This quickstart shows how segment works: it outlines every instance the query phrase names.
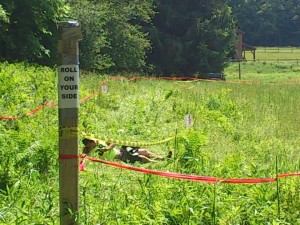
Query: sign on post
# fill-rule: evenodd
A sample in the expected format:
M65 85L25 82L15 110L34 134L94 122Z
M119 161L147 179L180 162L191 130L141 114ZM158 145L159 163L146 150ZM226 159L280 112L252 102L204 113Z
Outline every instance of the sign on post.
M79 185L78 181L79 171L78 130L79 92L79 51L78 42L81 38L81 32L80 23L77 21L68 21L58 23L59 35L59 55L58 78L58 91L59 135L59 188L60 210L60 224L64 225L67 224L69 225L78 224L77 220L79 213Z
M193 122L193 118L192 114L187 114L187 116L186 114L184 118L185 120L185 125L186 129L188 129L192 126Z
M79 108L79 66L74 64L75 65L63 65L58 67L59 75L59 79L58 84L59 82L58 91L59 95L58 102L59 108Z

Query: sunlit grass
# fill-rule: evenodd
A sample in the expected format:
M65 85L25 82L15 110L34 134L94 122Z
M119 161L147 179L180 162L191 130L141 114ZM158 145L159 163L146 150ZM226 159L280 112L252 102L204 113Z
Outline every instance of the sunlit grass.
M106 79L108 93L101 93L80 105L80 130L100 136L108 136L122 140L149 141L161 140L178 133L178 146L173 142L158 146L152 146L148 149L163 155L172 150L175 156L172 160L136 166L158 170L227 178L243 178L276 177L276 158L278 157L279 173L295 172L300 170L300 141L298 133L300 128L300 92L298 67L286 65L242 62L242 80L237 77L238 64L232 64L226 71L227 81L211 81L183 82L160 80L138 80L134 81L122 80L112 80L107 76L81 72L81 99L100 89ZM299 224L299 190L300 180L296 177L280 179L280 191L281 215L278 215L276 183L262 184L211 184L171 179L121 169L87 161L86 171L80 173L80 219L82 224L213 224L215 220L217 224ZM14 121L0 121L0 175L1 179L0 202L0 224L59 224L58 187L58 139L57 108L46 108L30 118L24 118ZM39 101L34 98L53 101L57 98L55 90L56 73L47 70L48 88L43 92L34 92L31 85L34 78L36 83L43 83L33 74L34 68L27 69L31 75L21 76L19 71L24 69L23 65L15 65L14 71L19 80L18 84L22 89L4 89L16 83L9 76L5 78L2 91L9 92L10 103L1 100L1 109L6 113L16 113L22 102ZM192 130L185 129L185 114L192 114L194 121ZM21 95L24 88L28 96Z
M293 60L294 63L296 63L298 58L299 61L300 59L300 48L290 47L257 47L256 52L256 60L258 61L271 60L276 62L277 60L281 61L288 60L291 62L293 62L289 60ZM250 51L246 51L245 58L248 60L252 60L253 58L253 56L251 52Z

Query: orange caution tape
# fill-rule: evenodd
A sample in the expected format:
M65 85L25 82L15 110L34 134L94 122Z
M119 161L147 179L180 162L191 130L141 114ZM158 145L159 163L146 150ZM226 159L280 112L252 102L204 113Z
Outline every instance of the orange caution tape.
M85 154L80 164L80 170L84 170L85 159L86 160L87 159L93 162L97 162L112 166L119 167L119 168L131 170L147 174L163 176L164 177L179 179L194 181L198 182L213 183L221 183L242 184L252 184L265 183L274 182L278 180L275 178L220 178L205 176L192 175L176 173L172 172L166 172L162 171L152 170L145 168L140 168L125 164L121 164L117 163L90 157L87 157ZM286 177L291 176L300 176L300 172L295 172L297 173L292 173L282 174L278 175L278 178Z

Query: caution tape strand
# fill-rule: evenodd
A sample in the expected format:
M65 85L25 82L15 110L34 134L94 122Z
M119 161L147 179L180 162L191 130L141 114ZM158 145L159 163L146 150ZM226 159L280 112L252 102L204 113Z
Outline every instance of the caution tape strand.
M115 139L107 137L95 137L95 135L91 134L87 134L83 132L80 134L85 138L98 141L103 141L107 143L112 143L126 146L139 147L145 147L157 145L163 144L171 141L175 139L175 137L170 137L163 140L158 141L148 142L140 141L142 142L136 141L128 141Z
M169 178L173 178L177 179L188 180L197 182L212 183L218 183L241 184L249 184L268 183L277 181L277 179L275 178L219 178L207 176L203 176L183 174L173 172L169 172L153 170L145 168L141 168L132 166L127 164L121 164L114 162L99 159L91 157L86 157L86 154L83 159L108 165L120 168L134 171L152 175L156 175ZM281 178L291 176L299 176L300 172L295 172L297 173L292 173L282 174L278 175L278 178ZM84 163L82 160L81 166L81 170L84 170Z
M92 161L120 168L143 173L151 175L156 175L164 177L191 181L207 183L219 183L240 184L249 184L270 183L278 180L275 178L219 178L207 176L191 175L187 174L183 174L172 172L161 171L144 168L136 167L126 164L122 164L114 162L103 160L97 158L89 157L85 154L80 155L59 155L59 159L65 160L70 159L76 159L81 158L79 166L80 171L85 171L85 164L86 160ZM295 172L293 173L278 174L278 178L281 178L295 176L300 176L300 172Z

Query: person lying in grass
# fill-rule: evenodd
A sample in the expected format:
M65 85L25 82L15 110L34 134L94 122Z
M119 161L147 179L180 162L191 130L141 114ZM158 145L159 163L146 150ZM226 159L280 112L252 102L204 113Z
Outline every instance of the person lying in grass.
M163 160L166 158L171 158L172 156L172 151L169 151L167 156L166 157L162 157L154 153L153 153L146 149L144 149L137 147L125 146L121 146L120 150L115 147L116 145L112 143L109 144L103 141L95 140L97 139L92 139L84 138L82 141L85 146L82 153L86 154L90 153L91 150L95 149L95 152L98 153L100 159L103 159L108 161L112 161L115 159L121 160L122 161L131 163L138 162L144 163L155 162L155 160Z

